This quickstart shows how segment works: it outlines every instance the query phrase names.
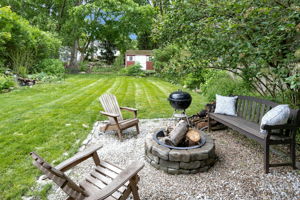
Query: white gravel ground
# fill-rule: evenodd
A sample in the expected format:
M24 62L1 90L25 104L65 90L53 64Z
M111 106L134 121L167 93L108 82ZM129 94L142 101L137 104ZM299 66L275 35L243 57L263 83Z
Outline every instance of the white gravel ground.
M219 159L216 163L208 172L189 175L170 175L155 169L144 160L144 140L147 134L152 134L157 130L171 122L167 119L153 119L149 120L141 120L140 125L141 134L136 136L135 129L129 129L125 131L126 139L121 143L114 133L102 133L97 131L99 126L103 125L103 122L96 123L91 136L84 142L89 146L96 143L100 143L104 145L98 152L101 159L107 160L123 168L127 166L134 160L140 160L145 162L145 166L139 174L141 178L139 185L139 193L141 199L216 199L272 199L300 199L300 179L299 170L294 170L290 167L271 168L271 173L265 175L263 169L263 153L262 149L259 145L240 135L231 131L225 130L208 133L215 139L216 149L216 153ZM94 166L93 161L90 159L71 170L69 174L74 180L79 180L87 174L90 169ZM47 199L55 200L66 199L65 194L57 187L53 186ZM273 161L278 161L279 157L271 156Z

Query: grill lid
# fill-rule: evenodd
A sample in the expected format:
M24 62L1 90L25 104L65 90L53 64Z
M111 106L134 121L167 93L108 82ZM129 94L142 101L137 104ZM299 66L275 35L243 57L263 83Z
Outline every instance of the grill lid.
M169 96L168 100L173 101L190 101L192 98L190 94L186 92L181 91L183 90L177 90L179 91L172 92Z

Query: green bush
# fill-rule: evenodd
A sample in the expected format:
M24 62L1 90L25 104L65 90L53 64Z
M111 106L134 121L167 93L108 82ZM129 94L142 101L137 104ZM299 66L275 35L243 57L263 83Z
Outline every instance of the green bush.
M40 72L42 73L32 74L28 75L28 78L31 79L36 80L40 82L52 82L61 80L64 77L55 75L48 74L44 72Z
M116 57L115 61L114 59L113 67L118 69L122 69L124 66L124 59L125 59L123 54L121 54L117 57Z
M205 76L206 80L205 79L205 83L200 85L200 88L203 93L208 99L210 101L215 100L215 95L217 94L226 96L231 95L250 95L250 90L242 80L237 78L235 79L228 74L227 72L223 71L209 70Z
M58 59L43 59L39 64L37 70L38 68L38 72L44 72L48 74L48 75L52 75L61 76L64 74L65 70L63 63L63 62Z
M190 73L185 77L183 82L186 87L187 85L187 88L192 89L199 88L200 84L203 82L203 78L200 73L200 75L198 75L194 73Z
M88 63L89 62L83 61L79 63L79 70L83 72L87 72L89 68Z
M145 76L154 76L156 74L155 70L147 70L143 73L145 73Z
M155 71L159 72L163 72L164 69L169 67L172 60L178 58L178 55L180 51L179 47L176 47L178 46L172 44L163 48L154 50L153 52L154 54L154 59L153 59Z
M141 69L143 67L139 64L137 64L121 69L120 72L122 74L130 76L145 76L145 72Z
M92 73L115 73L119 71L123 68L125 67L123 65L122 67L118 66L115 62L113 65L109 65L102 61L96 61L98 62L90 63L91 64L91 68L90 69Z
M16 72L14 73L20 73L19 68L21 67L25 67L27 72L31 73L37 71L34 67L38 67L38 63L43 59L48 58L53 58L58 56L58 50L61 44L61 42L56 35L54 35L51 33L42 31L38 28L32 25L25 19L18 15L14 12L12 12L9 6L5 7L1 7L0 10L0 60L10 68Z
M13 77L11 76L7 76L0 74L0 91L6 90L16 86L16 83Z
M0 73L4 73L6 70L6 66L5 68L4 61L2 60L0 60Z

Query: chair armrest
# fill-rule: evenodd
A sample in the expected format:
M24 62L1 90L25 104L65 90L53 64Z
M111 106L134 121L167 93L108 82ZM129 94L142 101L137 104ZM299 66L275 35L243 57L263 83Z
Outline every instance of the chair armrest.
M125 107L120 107L120 109L129 111L134 112L138 111L139 110L135 108Z
M131 164L124 170L111 182L104 188L96 194L87 198L88 199L96 198L100 200L105 199L111 195L119 188L122 186L129 180L133 177L144 167L144 163L137 161L136 161Z
M109 113L101 111L100 112L100 113L109 117L112 117L115 118L120 116L117 114Z
M64 161L55 167L56 169L64 172L65 171L75 166L85 160L93 156L94 153L101 148L102 148L103 145L96 145L89 148L84 151L80 152L76 154L72 157Z
M262 125L261 128L265 130L269 130L280 129L287 129L291 130L300 128L300 126L296 124L284 124L282 125Z
M134 112L134 117L137 118L137 113L138 109L126 107L120 107L121 110L126 110L132 112Z

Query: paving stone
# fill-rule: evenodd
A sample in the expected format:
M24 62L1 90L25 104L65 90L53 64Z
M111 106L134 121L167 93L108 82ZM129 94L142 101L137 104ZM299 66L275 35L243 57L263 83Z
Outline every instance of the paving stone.
M167 160L160 159L160 161L159 165L163 167L177 169L179 169L179 162L169 161L165 161Z
M191 161L195 161L208 159L209 155L208 156L208 151L207 153L202 151L202 147L198 149L189 149L188 152L190 153L190 157Z
M159 157L155 156L154 155L149 153L148 156L151 160L152 161L158 164L159 162Z
M180 162L180 168L185 169L196 169L200 167L200 161L194 161L192 162Z
M169 153L169 160L172 161L176 161L189 162L190 160L190 153L186 150L182 150L172 149Z
M207 172L209 168L210 167L205 166L207 167L204 167L196 169L190 171L191 174L193 174L201 172Z
M168 168L167 172L170 174L180 174L180 170L171 168Z
M212 143L207 143L202 147L200 148L203 153L210 153L208 152L212 151L212 149L213 149L215 145Z
M145 156L146 161L150 163L151 163L152 160L147 156Z
M162 167L160 164L159 169L160 170L161 170L165 172L166 173L168 173L168 168L166 167Z
M211 158L215 158L216 157L215 152L215 146L213 146L213 147L208 153L209 157Z
M179 169L180 174L190 174L190 170Z
M152 147L153 146L157 143L151 138L153 137L148 137L147 135L147 138L145 140L145 149L149 149L147 150L151 151Z
M159 169L160 169L160 165L159 165L153 161L150 162L150 163L154 168Z
M160 145L156 145L152 146L152 154L161 158L165 160L168 160L169 158L169 153L170 149Z

